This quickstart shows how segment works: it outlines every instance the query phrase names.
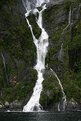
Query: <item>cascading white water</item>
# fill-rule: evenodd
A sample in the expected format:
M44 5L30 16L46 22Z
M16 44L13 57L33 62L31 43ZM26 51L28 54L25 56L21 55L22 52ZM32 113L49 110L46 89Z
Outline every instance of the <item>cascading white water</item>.
M63 110L65 110L66 104L67 102L65 93L61 82L56 73L51 69L50 69L54 75L57 79L59 83L63 96L62 98L63 102ZM68 24L63 30L62 34L64 34L68 28L70 26L71 26L72 12L71 7L70 7L68 19ZM62 58L64 54L63 51L63 44L62 42L60 52L58 58L60 61L64 61L63 60ZM60 111L60 105L58 103L58 111Z
M66 104L66 100L67 102L66 97L66 96L61 82L57 75L53 70L54 69L50 69L51 71L54 75L58 81L59 85L60 86L63 97L62 96L63 106L63 110L65 110ZM58 110L60 111L59 104L58 106Z
M70 7L68 19L68 24L63 30L62 34L64 34L66 30L67 30L70 25L71 27L72 16L72 12L71 7Z
M38 80L37 78L36 84L33 90L33 93L30 99L26 105L24 106L23 111L26 112L31 112L35 110L36 109L37 111L41 111L41 106L39 102L40 101L40 97L42 90L42 83L44 79L43 76L43 71L45 68L45 60L48 49L48 44L49 46L48 39L49 37L47 33L43 27L42 22L42 14L45 9L46 9L46 4L44 4L50 1L47 0L37 0L36 5L36 7L34 9L30 10L27 9L27 6L25 2L23 2L25 7L26 7L27 13L25 14L26 20L31 32L33 39L33 41L36 47L37 51L37 63L35 67L33 67L37 70L38 76ZM35 35L34 35L32 27L27 17L29 16L31 12L35 15L36 19L36 22L41 30L42 31L40 36L39 39L36 39ZM37 8L37 7L41 7L42 9L40 12ZM37 16L36 17L37 14L35 13L38 13L38 19Z
M6 61L3 53L1 51L1 55L3 62L5 73L5 78L8 84L8 76L6 64Z
M36 7L40 7L42 4L47 3L50 1L48 0L37 0Z
M63 61L64 52L63 49L63 42L61 45L60 51L58 57L58 61L59 59L62 63Z
M69 15L68 24L71 25L71 20L72 14L71 16L72 12L71 8L70 6Z

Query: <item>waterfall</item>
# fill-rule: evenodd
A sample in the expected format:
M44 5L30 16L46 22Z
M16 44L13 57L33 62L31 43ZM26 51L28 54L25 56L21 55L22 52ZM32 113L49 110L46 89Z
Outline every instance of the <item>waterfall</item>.
M68 24L63 30L62 34L64 34L66 30L67 30L70 25L71 27L72 15L72 11L71 7L70 7L68 19Z
M62 111L60 109L60 103L58 103L58 111Z
M69 15L68 24L71 25L71 17L72 17L71 13L72 13L71 7L70 6Z
M7 82L8 85L8 75L7 70L6 61L3 53L1 51L1 55L3 62L5 74L5 78Z
M59 59L62 63L63 61L64 52L63 49L63 42L61 45L60 51L58 57L58 61Z
M50 69L51 71L58 81L59 85L60 86L63 97L62 96L63 106L63 112L65 110L66 104L66 96L61 82L57 75L53 70L54 69ZM60 107L58 104L58 108L59 112L60 110L59 106Z
M36 6L39 7L43 4L46 3L50 2L48 1L50 0L37 0L37 2Z
M26 2L23 2L27 12L26 12L25 16L26 20L31 32L34 44L35 44L37 52L37 62L35 67L33 68L36 69L36 70L38 74L38 78L35 85L34 90L33 88L33 93L30 99L26 105L24 106L23 111L24 112L40 111L41 111L41 107L42 107L39 102L40 101L40 97L42 90L43 86L42 88L42 83L44 79L43 76L43 70L45 70L45 61L46 55L48 51L48 44L49 46L48 39L49 37L47 33L43 27L42 16L43 11L46 9L46 3L50 1L46 0L37 0L36 3L36 7L33 9L28 9L31 7L27 8L27 3L28 3L27 0L26 1ZM37 39L34 34L33 31L32 27L28 19L28 15L29 16L31 12L35 15L37 25L38 25L42 32L41 33L40 37ZM37 8L37 7L41 7L42 9L40 12ZM37 16L38 13L38 18Z
M66 101L66 96L61 82L56 73L51 69L52 72L57 79L59 83L63 96L62 98L63 104L63 110L65 110L66 103L67 99ZM70 8L68 18L68 24L63 30L62 35L64 35L66 31L69 27L70 25L71 27L72 19L72 10L70 6ZM63 62L63 54L64 56L63 49L63 44L62 42L61 47L59 54L58 59ZM60 111L60 107L59 109L60 105L58 103L58 111Z

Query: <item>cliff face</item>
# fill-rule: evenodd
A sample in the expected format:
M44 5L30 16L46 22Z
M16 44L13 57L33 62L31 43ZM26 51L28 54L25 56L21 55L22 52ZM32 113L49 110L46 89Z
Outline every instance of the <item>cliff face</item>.
M49 44L50 42L48 54L46 60L47 65L48 63L49 68L51 68L56 72L62 83L64 88L65 93L67 97L67 101L71 100L75 100L76 102L81 103L80 100L81 95L80 94L80 88L81 90L80 83L81 81L80 76L80 68L81 52L80 47L81 49L80 41L81 33L79 32L80 30L79 25L80 27L81 21L81 9L80 4L76 4L75 6L75 3L65 2L65 3L57 5L50 7L45 11L44 18L44 25L49 34ZM41 98L42 103L45 105L45 108L53 107L55 108L54 102L59 102L62 98L61 90L58 83L57 79L55 79L54 75L49 71L51 70L47 68L47 72L45 74L44 89ZM68 107L69 106L69 102L68 102L67 106ZM71 11L71 15L70 13ZM48 106L49 104L49 107Z
M31 34L29 29L26 23L24 16L25 11L21 1L12 0L14 1L12 1L6 1L4 5L2 2L0 13L0 51L0 80L1 100L6 100L4 99L11 101L16 100L14 99L20 100L24 98L25 99L27 95L31 95L34 85L36 78L36 71L32 69L35 64L36 53L34 43L33 45ZM37 29L35 29L35 33L37 34ZM35 23L33 22L34 23L33 25L35 28ZM3 60L2 56L3 54L4 58ZM5 68L4 65L4 60L5 62ZM6 77L5 75L7 75L7 79ZM5 70L6 67L6 72ZM30 83L32 84L27 84ZM33 20L32 18L31 20Z
M46 59L46 71L44 74L45 79L43 85L43 90L40 101L44 108L47 109L55 108L55 104L60 102L62 98L62 93L56 78L55 77L51 72L50 69L51 68L56 72L62 83L67 97L68 103L70 100L74 100L76 102L81 103L81 48L81 41L80 43L81 35L81 5L79 1L78 0L73 2L66 1L64 2L59 2L61 0L58 0L58 4L57 3L55 4L56 1L51 0L51 2L49 6L48 4L48 9L44 12L43 17L43 24L45 28L49 35L49 44L48 53ZM0 1L0 34L0 103L3 104L7 101L11 103L15 100L17 100L24 103L28 101L32 93L37 77L37 73L33 68L36 62L36 50L35 45L34 45L32 40L31 33L28 27L24 17L25 10L22 4L22 1L18 0L14 0L10 1L11 0L6 0L6 2L4 1ZM32 23L33 29L36 36L37 38L40 34L40 30L36 24L34 18L35 20L34 16L31 15L29 19ZM69 13L71 7L71 17L70 24L67 28L68 23Z

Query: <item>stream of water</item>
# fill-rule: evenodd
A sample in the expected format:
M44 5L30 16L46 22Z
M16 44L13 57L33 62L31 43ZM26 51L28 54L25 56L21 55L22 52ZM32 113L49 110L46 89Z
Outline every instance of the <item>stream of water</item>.
M43 11L46 9L46 2L47 4L48 0L37 0L36 3L36 5L34 9L27 9L27 5L25 4L29 3L27 1L23 1L23 3L25 7L27 12L26 11L25 17L28 25L30 29L34 44L35 44L37 52L37 62L35 67L33 68L36 69L36 70L38 74L37 76L38 76L35 86L33 90L33 93L30 99L24 107L23 110L25 112L30 112L35 110L36 111L41 111L42 107L39 102L40 101L40 97L42 90L43 86L42 85L43 79L44 81L43 74L43 73L45 69L45 61L46 55L48 51L48 44L49 46L48 39L49 37L47 33L43 27L43 23L42 16ZM29 13L33 13L35 15L36 21L36 22L38 26L41 30L41 34L38 39L35 36L33 32L33 30L31 24L28 19L28 16L31 14ZM41 7L41 8L40 12L37 7ZM29 6L28 8L30 8ZM37 16L38 14L38 18Z

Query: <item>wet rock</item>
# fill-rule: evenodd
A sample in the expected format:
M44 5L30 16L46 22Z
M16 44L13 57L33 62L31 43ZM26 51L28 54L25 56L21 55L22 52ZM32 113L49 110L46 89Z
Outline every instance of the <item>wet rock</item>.
M4 105L0 102L0 112L3 112L5 109Z
M2 107L4 106L0 104L0 109L4 108Z
M16 100L11 103L10 104L10 108L13 109L18 109L22 108L22 103L17 100Z
M9 108L9 102L6 101L5 103L5 107L8 108Z
M78 103L72 98L71 100L67 102L67 105L66 110L77 110L79 107Z

